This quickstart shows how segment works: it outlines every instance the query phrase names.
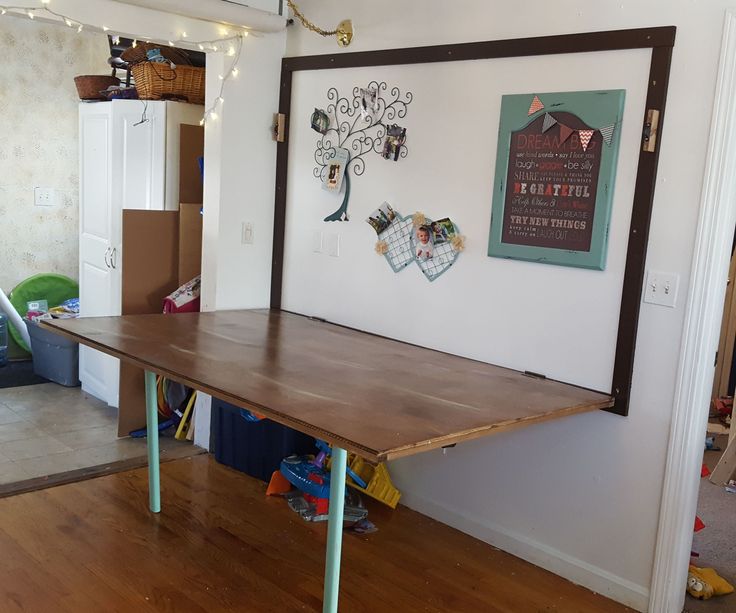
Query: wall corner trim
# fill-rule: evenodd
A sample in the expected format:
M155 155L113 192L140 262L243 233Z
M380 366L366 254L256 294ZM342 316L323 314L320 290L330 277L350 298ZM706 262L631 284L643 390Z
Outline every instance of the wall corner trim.
M714 373L713 356L717 348L734 230L736 226L736 183L730 170L736 165L736 105L732 102L736 97L736 10L728 9L726 13L708 151L702 190L699 217L684 324L662 495L649 605L649 613L672 613L683 609L688 562L692 541L692 528L697 506L702 446L707 425L708 406Z

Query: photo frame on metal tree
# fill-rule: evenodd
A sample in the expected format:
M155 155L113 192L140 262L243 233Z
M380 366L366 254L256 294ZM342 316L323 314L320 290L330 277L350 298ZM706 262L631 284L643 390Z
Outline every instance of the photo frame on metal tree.
M342 188L345 175L350 156L349 152L343 148L338 148L334 150L333 154L327 161L322 180L322 185L323 189L335 193L339 193Z
M525 94L503 96L502 101L488 255L494 257L525 260L549 264L605 270L609 230L625 96L625 90L595 91Z

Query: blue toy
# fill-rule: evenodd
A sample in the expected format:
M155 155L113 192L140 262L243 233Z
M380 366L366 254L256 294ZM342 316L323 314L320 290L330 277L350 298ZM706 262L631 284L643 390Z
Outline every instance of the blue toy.
M331 455L331 447L324 441L318 439L316 442L316 446L320 451L316 458L311 462L316 466L320 467L324 466L327 457ZM364 488L367 488L367 483L360 477L347 465L346 470L347 475L351 477L355 483Z
M319 450L318 454L313 460L307 457L293 456L286 458L281 462L280 471L287 480L304 494L307 501L316 505L318 515L327 514L330 495L330 474L325 467L327 458L331 453L331 448L325 441L317 440L316 444ZM364 488L368 485L351 469L347 467L347 472L356 483Z

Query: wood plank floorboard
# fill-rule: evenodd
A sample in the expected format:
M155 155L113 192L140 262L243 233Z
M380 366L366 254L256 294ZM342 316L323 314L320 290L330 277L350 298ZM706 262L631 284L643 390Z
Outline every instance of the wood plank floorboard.
M265 497L265 484L216 463L208 454L162 464L162 513L156 517L147 511L147 471L135 470L1 499L0 503L0 611L41 613L146 612L209 613L224 611L254 612L321 611L326 525L304 523L281 499ZM344 613L390 611L534 613L553 610L564 613L620 613L628 609L402 506L395 511L369 502L370 516L380 531L370 535L344 534L340 611Z

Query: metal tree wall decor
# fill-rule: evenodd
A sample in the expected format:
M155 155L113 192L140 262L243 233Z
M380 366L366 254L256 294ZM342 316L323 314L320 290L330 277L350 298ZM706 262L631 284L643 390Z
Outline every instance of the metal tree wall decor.
M328 129L321 135L317 143L314 158L316 165L313 171L314 176L324 183L330 167L330 161L335 159L339 150L347 150L349 157L343 175L344 195L341 207L323 221L348 221L347 209L350 193L350 169L357 176L361 176L365 170L364 156L372 152L386 157L387 138L392 139L388 128L394 128L393 121L406 117L408 105L412 102L413 96L411 92L406 92L402 97L399 87L391 87L389 99L384 96L388 87L385 82L372 81L367 88L353 87L352 100L339 95L338 90L333 87L328 90L327 97L330 102L326 110L330 121ZM395 155L391 159L405 158L408 152L402 140L395 150ZM372 93L370 108L366 108L365 92Z

